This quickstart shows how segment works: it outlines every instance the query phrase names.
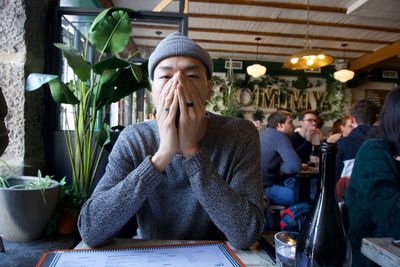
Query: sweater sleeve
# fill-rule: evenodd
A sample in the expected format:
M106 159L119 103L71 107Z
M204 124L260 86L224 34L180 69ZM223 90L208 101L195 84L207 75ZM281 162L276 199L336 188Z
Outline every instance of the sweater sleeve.
M138 210L151 192L160 182L165 176L158 172L151 163L150 156L145 157L141 162L142 157L139 152L135 152L127 141L126 134L122 132L115 145L109 158L109 162L104 175L97 186L92 195L83 206L78 221L78 227L83 241L90 247L97 247L107 243L118 234L119 230L123 227Z
M301 171L301 160L294 149L290 141L286 136L282 136L282 138L279 138L278 143L278 152L283 161L281 165L280 169L283 174L293 174L300 173Z
M312 148L312 144L304 138L298 133L294 133L293 135L292 133L291 139L290 139L296 152L304 164L305 163L309 162L309 160Z
M360 223L363 219L364 228L359 231L360 225L355 225L353 231L362 235L367 234L374 236L400 238L400 229L399 225L400 217L400 197L399 162L395 161L383 143L372 140L371 142L364 143L361 147L357 155L349 186L346 195L346 203L353 205L349 213L352 217L358 219Z
M260 152L259 135L255 130L244 136L243 140L231 143L241 149L231 159L235 166L228 183L225 177L221 177L218 173L212 161L201 151L184 161L184 167L188 176L195 195L214 223L225 235L230 243L237 248L247 248L255 242L263 224L263 210L264 206L260 168Z
M365 182L371 181L368 185L366 184L368 200L373 221L378 229L378 233L386 233L390 236L396 238L400 238L400 228L399 224L400 220L400 182L398 170L396 164L398 165L390 154L386 149L378 148L369 149L359 151L365 155L365 160L362 162L368 162L368 164L362 164L368 174Z

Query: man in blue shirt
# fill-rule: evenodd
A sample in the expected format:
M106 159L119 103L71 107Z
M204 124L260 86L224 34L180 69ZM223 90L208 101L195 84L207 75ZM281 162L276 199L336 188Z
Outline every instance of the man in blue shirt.
M291 113L284 111L276 111L269 116L267 123L267 127L261 134L261 163L264 186L264 192L268 199L274 204L289 206L293 204L294 200L294 191L295 177L301 170L301 161L293 147L288 137L292 134L294 126Z

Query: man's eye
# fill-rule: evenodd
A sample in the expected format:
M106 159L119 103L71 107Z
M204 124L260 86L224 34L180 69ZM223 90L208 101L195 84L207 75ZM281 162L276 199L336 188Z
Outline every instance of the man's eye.
M171 76L167 75L163 75L158 78L160 79L171 79Z
M190 74L186 76L186 78L193 79L197 79L200 77L198 75L194 74Z

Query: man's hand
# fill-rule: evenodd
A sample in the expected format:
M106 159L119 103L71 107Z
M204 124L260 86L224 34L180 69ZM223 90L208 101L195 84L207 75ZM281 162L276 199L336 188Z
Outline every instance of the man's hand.
M208 121L206 117L204 103L199 94L199 90L207 90L204 88L195 88L195 84L190 79L186 79L181 72L177 72L178 83L177 90L180 109L180 115L178 132L179 146L179 150L186 159L198 151L198 144L205 135Z
M176 92L178 82L175 76L167 82L164 87L157 102L157 112L156 116L157 124L159 129L160 141L160 145L158 150L152 158L152 162L155 166L157 170L161 172L165 170L166 166L170 163L173 157L177 152L179 147L178 144L178 137L177 130L175 124L175 120L179 104L178 95Z

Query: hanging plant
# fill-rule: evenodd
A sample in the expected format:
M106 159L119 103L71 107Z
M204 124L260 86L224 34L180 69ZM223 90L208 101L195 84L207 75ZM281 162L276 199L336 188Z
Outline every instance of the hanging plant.
M265 113L262 110L258 109L254 112L253 117L254 121L260 121L262 124L265 119L266 117Z

